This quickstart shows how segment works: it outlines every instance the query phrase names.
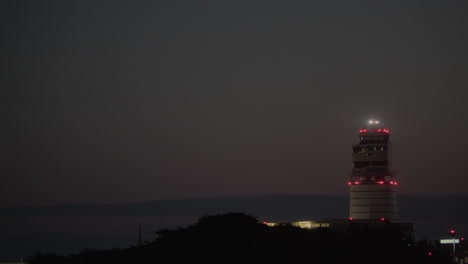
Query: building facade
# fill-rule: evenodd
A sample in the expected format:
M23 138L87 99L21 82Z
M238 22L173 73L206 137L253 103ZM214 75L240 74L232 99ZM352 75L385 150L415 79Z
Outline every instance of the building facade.
M363 220L398 220L398 215L396 197L396 187L398 183L395 179L395 175L391 168L391 152L390 131L382 126L381 122L377 120L370 120L367 128L359 130L359 143L352 145L353 152L352 159L354 166L352 170L348 184L350 188L350 208L349 215L350 219Z
M413 223L398 221L398 215L396 193L396 188L398 184L395 178L395 174L391 168L391 152L390 131L382 126L380 122L376 120L370 120L368 128L359 130L359 143L352 145L353 150L352 159L354 165L350 177L348 184L350 188L350 201L349 218L337 219L308 220L282 223L262 222L270 227L285 225L289 225L306 229L327 228L338 231L347 232L377 230L392 228L392 230L396 230L402 234L404 239L411 241L415 240L414 227Z

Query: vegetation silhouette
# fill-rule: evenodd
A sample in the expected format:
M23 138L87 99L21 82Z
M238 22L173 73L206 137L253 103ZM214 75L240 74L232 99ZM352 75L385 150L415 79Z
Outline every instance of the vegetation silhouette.
M185 228L163 229L156 232L157 238L153 241L146 241L140 245L106 250L86 249L79 253L65 256L54 253L44 253L38 252L27 260L29 264L68 264L137 263L246 263L291 263L295 264L310 263L338 263L342 262L377 263L431 263L435 264L444 263L450 263L451 259L439 253L438 249L428 241L412 241L405 237L403 231L399 230L390 224L384 228L378 229L353 228L352 224L348 231L338 231L328 228L304 229L286 224L271 227L259 222L258 218L241 212L230 212L222 214L201 216L196 223Z

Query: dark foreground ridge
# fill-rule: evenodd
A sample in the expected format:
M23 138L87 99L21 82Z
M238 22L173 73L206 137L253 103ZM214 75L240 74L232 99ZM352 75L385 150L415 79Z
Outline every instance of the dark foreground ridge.
M197 222L184 228L162 229L156 232L157 238L153 241L146 241L139 245L126 248L115 248L107 250L86 249L77 254L61 255L54 253L37 253L29 258L28 262L32 264L72 264L85 263L89 264L116 263L271 263L373 263L450 263L450 258L427 240L415 241L405 236L403 232L390 224L384 228L374 230L350 227L347 231L337 231L326 228L304 229L286 224L272 227L259 222L258 218L241 212L230 212L221 214L201 216Z
M61 255L76 254L85 248L104 249L128 247L138 242L138 229L141 222L142 239L152 241L156 239L155 231L165 228L186 227L196 222L200 216L231 212L244 212L258 217L260 221L274 222L319 221L326 219L348 219L349 197L343 196L297 195L267 195L250 197L225 197L197 199L164 200L106 204L72 204L41 206L11 207L0 207L0 218L2 222L0 226L0 262L16 262L39 251L44 252L54 252ZM415 238L419 240L429 240L435 243L441 239L448 238L447 233L449 229L456 229L461 238L468 233L468 196L408 196L400 195L398 199L400 221L414 223Z

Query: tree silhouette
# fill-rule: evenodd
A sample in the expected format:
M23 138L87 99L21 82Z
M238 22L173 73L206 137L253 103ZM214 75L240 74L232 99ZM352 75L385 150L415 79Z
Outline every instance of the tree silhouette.
M144 263L242 263L246 264L255 263L292 263L296 264L309 263L325 263L358 262L362 264L373 263L382 263L386 264L399 263L430 263L435 264L446 263L446 258L437 254L437 249L427 241L420 241L416 242L405 236L405 230L389 223L382 228L356 228L352 227L346 231L338 231L328 228L303 229L289 225L282 225L271 227L259 222L257 218L242 212L227 212L229 213L201 216L195 224L182 228L157 230L157 239L144 244L127 248L104 250L87 249L77 254L62 256L53 253L49 254L37 253L29 259L29 264L61 264ZM431 256L427 255L428 250L435 253Z

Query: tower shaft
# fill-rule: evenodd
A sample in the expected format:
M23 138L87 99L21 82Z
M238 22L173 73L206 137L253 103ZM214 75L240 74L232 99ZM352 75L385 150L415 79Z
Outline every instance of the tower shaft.
M353 145L353 153L352 158L354 166L351 174L349 183L350 187L350 208L349 217L353 219L379 219L398 220L398 215L395 190L397 183L395 179L394 174L391 170L391 152L390 133L387 129L378 127L379 122L371 121L372 126L367 129L361 129L359 132L359 143Z

